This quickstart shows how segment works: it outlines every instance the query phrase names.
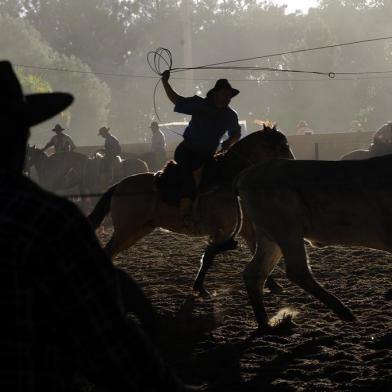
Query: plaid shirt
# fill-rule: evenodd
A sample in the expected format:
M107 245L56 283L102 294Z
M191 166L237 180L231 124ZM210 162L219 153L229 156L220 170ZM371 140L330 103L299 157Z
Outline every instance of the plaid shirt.
M149 341L135 323L127 319L123 310L115 277L115 270L101 248L89 224L73 204L67 201L44 191L22 175L9 173L0 173L0 242L2 259L0 265L1 337L0 391L52 391L59 392L72 390L75 372L81 374L96 384L111 391L136 391L176 390L173 380Z

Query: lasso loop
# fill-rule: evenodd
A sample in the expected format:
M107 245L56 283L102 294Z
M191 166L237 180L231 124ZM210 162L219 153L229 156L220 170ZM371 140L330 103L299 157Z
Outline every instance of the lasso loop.
M172 55L169 49L161 47L153 51L149 51L147 54L147 60L148 64L153 72L157 75L162 76L163 72L167 70L171 72L173 70L172 65L173 64ZM157 83L155 85L153 93L153 103L155 115L157 119L161 124L161 128L163 122L159 116L157 109L156 100L156 94L158 86L162 79L158 79ZM163 126L166 130L179 136L182 137L182 134L171 129L167 126ZM168 68L163 71L163 67Z
M161 47L153 51L149 51L147 54L147 60L148 64L153 72L161 77L163 73L166 70L172 71L172 63L173 65L172 55L169 49ZM163 69L162 64L163 62L167 69Z

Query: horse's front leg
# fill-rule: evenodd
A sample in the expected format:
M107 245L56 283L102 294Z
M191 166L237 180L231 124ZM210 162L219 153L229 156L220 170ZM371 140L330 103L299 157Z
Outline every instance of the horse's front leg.
M241 235L245 240L248 246L250 251L253 255L256 251L256 245L255 232L253 227L249 220L250 219L245 218L243 224ZM268 275L265 285L270 291L271 293L276 294L281 294L285 289L274 279L272 275Z

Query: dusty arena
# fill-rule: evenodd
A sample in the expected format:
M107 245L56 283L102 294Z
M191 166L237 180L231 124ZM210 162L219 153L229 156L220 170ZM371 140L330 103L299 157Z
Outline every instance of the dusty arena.
M115 258L114 263L128 272L144 289L159 313L162 326L161 349L180 377L189 384L201 385L204 391L388 391L392 384L392 318L391 301L386 299L385 294L391 287L392 255L381 251L362 248L327 247L308 249L313 273L319 281L347 304L357 317L357 321L350 323L342 322L323 305L286 279L281 262L274 275L285 288L281 295L266 295L266 307L275 314L282 309L295 314L293 326L273 335L256 333L257 324L247 298L242 278L242 270L251 255L243 242L238 249L219 255L206 280L206 288L214 295L209 299L193 298L191 289L205 244L201 238L192 238L160 230L156 230L133 247ZM103 244L109 239L110 231L99 236Z

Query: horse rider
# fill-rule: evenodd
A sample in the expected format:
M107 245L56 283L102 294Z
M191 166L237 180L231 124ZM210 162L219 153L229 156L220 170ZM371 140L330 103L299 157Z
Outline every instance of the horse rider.
M151 139L151 153L153 160L153 164L154 168L159 169L164 163L166 159L166 142L164 133L160 130L157 122L153 121L150 126L152 134Z
M55 154L56 153L70 152L73 151L76 147L71 137L67 134L62 131L66 130L60 124L56 124L52 131L56 133L50 140L41 150L44 151L53 146L55 150Z
M121 146L118 140L110 131L110 127L102 126L98 131L98 135L105 139L104 148L100 150L104 155L101 162L100 169L101 176L104 186L112 182L114 178L113 167L114 162L117 156L120 156L121 152Z
M232 88L227 79L219 79L213 88L209 90L205 99L196 95L192 97L183 97L176 93L168 82L170 75L170 71L165 71L162 75L162 82L169 100L175 105L173 111L193 116L184 132L182 141L175 150L174 159L182 168L183 178L183 184L180 202L180 211L184 226L192 225L193 202L197 195L199 183L201 179L202 168L207 161L214 156L223 136L228 132L228 138L221 143L222 150L226 150L241 137L241 126L239 125L237 113L229 106L232 98L239 94L239 90Z
M370 148L370 152L372 156L379 156L383 155L392 154L392 122L389 121L378 129L374 135Z

